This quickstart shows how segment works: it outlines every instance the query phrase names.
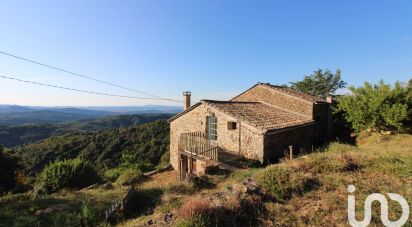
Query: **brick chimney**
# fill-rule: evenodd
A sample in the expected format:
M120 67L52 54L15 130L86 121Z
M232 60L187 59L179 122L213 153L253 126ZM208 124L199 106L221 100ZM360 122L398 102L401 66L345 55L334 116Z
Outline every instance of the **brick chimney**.
M184 93L183 91L184 101L184 110L188 109L191 105L191 92L189 91L185 91Z

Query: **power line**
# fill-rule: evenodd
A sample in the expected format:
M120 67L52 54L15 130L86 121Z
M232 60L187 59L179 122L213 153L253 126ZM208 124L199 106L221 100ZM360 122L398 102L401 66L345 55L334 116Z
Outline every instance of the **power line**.
M134 92L142 94L156 98L164 100L172 101L177 102L182 102L177 100L162 97L150 94L145 92L115 84L98 79L88 76L80 74L67 70L57 67L49 65L36 61L25 58L8 53L1 51L0 50L0 54L2 54L11 57L21 60L39 65L56 70L69 74L80 77L84 78L108 85Z
M72 88L54 85L46 84L33 81L25 80L13 77L5 76L0 74L0 78L2 78L16 81L33 84L43 86L50 87L67 90L85 93L99 95L114 97L126 98L133 99L137 99L154 100L158 100L171 101L170 99L156 98L145 97L131 96L120 95L107 93L98 92L85 90Z

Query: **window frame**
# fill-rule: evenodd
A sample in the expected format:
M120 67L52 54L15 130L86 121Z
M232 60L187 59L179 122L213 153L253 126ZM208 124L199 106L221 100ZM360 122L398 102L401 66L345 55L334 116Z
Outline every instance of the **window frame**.
M217 141L218 136L217 127L217 116L216 118L215 114L210 114L212 115L207 116L207 120L208 124L207 123L208 135L208 139L210 140Z

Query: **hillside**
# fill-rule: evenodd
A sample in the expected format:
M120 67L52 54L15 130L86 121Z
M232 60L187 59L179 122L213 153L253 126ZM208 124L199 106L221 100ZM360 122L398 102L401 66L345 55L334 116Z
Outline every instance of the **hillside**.
M334 143L317 152L262 168L245 169L234 172L219 171L201 178L183 182L178 182L178 172L173 170L159 173L146 178L138 185L136 205L120 223L116 220L117 226L210 226L347 226L347 187L352 184L356 186L357 220L361 218L363 201L371 192L384 193L391 192L401 194L411 205L412 199L412 135L407 134L389 135L375 134L358 138L356 146ZM0 225L9 226L16 223L22 226L31 226L37 224L52 226L72 225L78 222L82 210L85 197L90 199L89 209L99 212L104 210L124 193L124 189L117 187L108 189L104 185L93 189L77 191L64 191L32 200L17 201L5 203L0 211L0 219L5 221ZM389 202L389 218L393 221L399 217L401 208L395 203ZM374 204L373 209L371 226L381 226L379 211L379 204ZM56 210L44 215L34 215L37 211L60 206L64 207L62 211ZM162 122L150 123L152 128ZM412 226L411 218L405 226Z
M141 114L139 115L121 115L79 120L74 122L59 124L40 124L4 126L0 126L0 144L7 147L13 147L38 141L54 136L64 135L69 133L92 132L100 130L105 130L111 128L117 128L128 127L140 124L142 124L162 119L167 119L172 116L169 114Z
M342 226L348 225L347 212L347 187L352 184L356 186L357 214L358 221L362 217L361 212L364 200L371 192L384 193L393 192L401 195L412 205L412 135L407 134L395 135L376 135L366 136L358 139L357 146L333 143L318 152L280 163L261 168L241 170L233 173L219 173L206 176L202 184L186 182L176 184L177 172L172 171L156 175L149 179L140 186L145 191L149 192L160 191L161 193L151 195L152 200L158 201L152 208L150 214L142 215L135 219L124 222L120 226L141 226L151 223L162 226L213 226L217 223L221 226ZM400 216L400 209L398 204L389 202L389 220L397 220ZM373 208L371 226L381 226L379 211L379 205L375 204ZM167 215L173 217L166 225L164 220ZM254 180L260 189L257 193L253 185ZM405 226L412 226L412 221L410 217ZM252 179L252 184L248 186L245 179Z
M161 156L168 150L169 140L169 125L164 119L149 123L120 129L111 129L94 132L73 133L68 135L56 136L37 142L18 147L13 150L14 153L21 157L30 175L34 175L50 162L55 160L72 159L70 158L80 157L92 162L98 170L115 167L122 161L122 155L129 154L129 160L142 166L142 169L153 169L159 162ZM129 118L128 123L135 123L153 119L149 118ZM122 125L120 122L112 121L105 125L103 120L102 126ZM85 126L80 123L73 126L80 129Z

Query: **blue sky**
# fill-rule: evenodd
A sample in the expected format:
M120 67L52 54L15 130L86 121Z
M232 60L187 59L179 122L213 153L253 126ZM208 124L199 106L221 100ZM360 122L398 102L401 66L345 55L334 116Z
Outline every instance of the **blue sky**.
M318 68L341 69L344 80L351 85L360 85L365 81L375 82L382 78L387 82L406 81L412 77L412 1L244 1L240 0L232 1L221 0L211 1L100 1L10 1L0 1L0 50L150 93L181 100L181 91L191 90L195 99L227 99L258 82L282 84L298 80ZM0 78L1 91L0 103L28 105L107 105L176 104L160 101L141 101L82 94L8 81ZM140 95L22 62L0 55L0 74L57 85L123 95Z

